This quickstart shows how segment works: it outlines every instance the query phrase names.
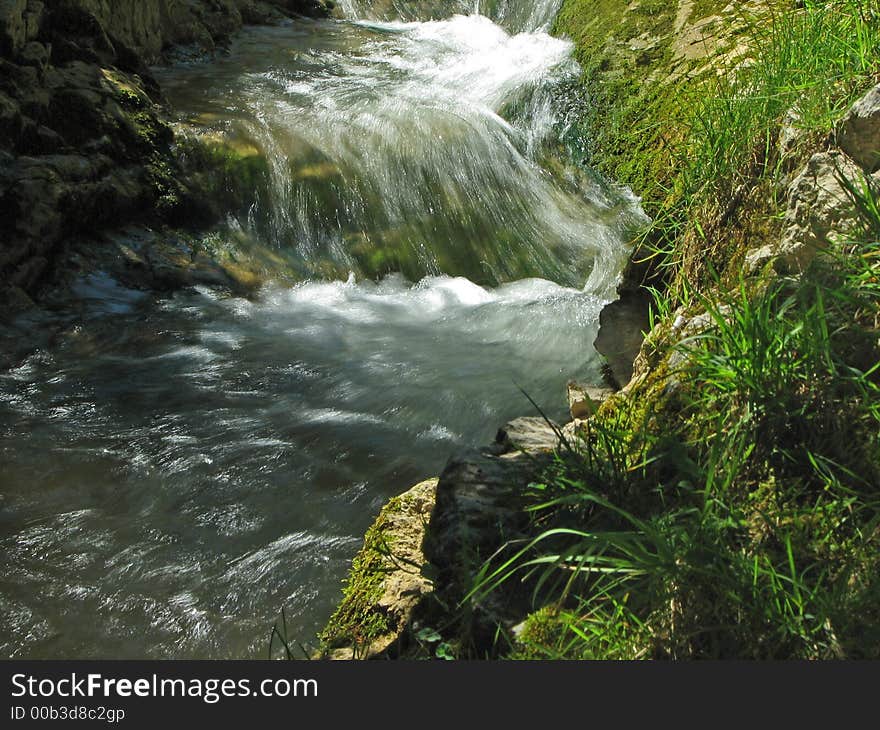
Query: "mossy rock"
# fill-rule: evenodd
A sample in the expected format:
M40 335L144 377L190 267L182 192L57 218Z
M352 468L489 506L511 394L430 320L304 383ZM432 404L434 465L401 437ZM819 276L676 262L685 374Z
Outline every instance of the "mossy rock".
M266 154L253 142L243 138L214 133L204 134L188 134L182 131L177 138L177 149L188 187L193 190L194 195L215 209L215 216L229 210L239 213L246 213L257 201L268 199L270 184L270 168Z
M422 544L434 505L438 479L430 479L419 484L386 504L365 536L364 544L354 560L346 582L341 603L320 635L322 657L336 659L373 658L394 653L401 642L417 607L433 590L433 583L425 574L426 559L422 551Z

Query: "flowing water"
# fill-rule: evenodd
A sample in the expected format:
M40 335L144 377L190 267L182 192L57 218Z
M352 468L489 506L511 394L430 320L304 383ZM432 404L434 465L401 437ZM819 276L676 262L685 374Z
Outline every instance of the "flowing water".
M385 500L438 471L455 449L487 442L505 419L530 412L520 387L560 418L566 379L598 380L599 361L591 343L626 254L626 232L643 219L635 201L567 162L577 132L566 117L571 105L566 90L578 73L569 43L546 34L557 3L345 2L348 21L300 22L289 27L247 30L218 61L163 70L159 78L173 106L193 129L253 154L264 168L252 205L232 215L222 235L251 237L284 252L304 280L294 288L269 284L251 301L201 287L161 299L128 289L98 271L77 283L77 322L0 378L0 655L35 657L242 657L263 655L272 624L283 606L291 635L310 642L339 598L340 583L365 531Z

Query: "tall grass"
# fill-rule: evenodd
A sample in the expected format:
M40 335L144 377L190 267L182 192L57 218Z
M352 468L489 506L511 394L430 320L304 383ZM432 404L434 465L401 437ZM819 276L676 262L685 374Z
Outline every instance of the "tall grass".
M727 192L751 177L764 175L778 159L775 151L781 124L789 124L797 133L815 136L829 135L838 119L864 89L875 83L880 64L880 5L874 0L810 0L801 11L772 12L755 17L742 16L748 27L746 62L737 72L721 74L697 104L685 150L687 161L684 185L690 195L707 195Z

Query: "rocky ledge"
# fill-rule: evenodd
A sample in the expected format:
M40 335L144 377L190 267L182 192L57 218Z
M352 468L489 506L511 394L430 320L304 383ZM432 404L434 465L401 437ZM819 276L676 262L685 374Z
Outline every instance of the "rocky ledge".
M524 490L552 460L561 440L558 427L539 418L520 418L500 429L494 443L485 448L467 451L451 459L439 478L426 481L388 503L366 535L364 546L355 558L344 591L343 600L321 635L321 656L334 659L413 658L438 649L431 642L439 625L448 633L451 613L446 607L457 605L469 590L471 579L479 565L502 545L521 536L528 519L523 507ZM526 607L493 599L468 616L466 630L476 645L488 642L498 622L508 623L520 621Z

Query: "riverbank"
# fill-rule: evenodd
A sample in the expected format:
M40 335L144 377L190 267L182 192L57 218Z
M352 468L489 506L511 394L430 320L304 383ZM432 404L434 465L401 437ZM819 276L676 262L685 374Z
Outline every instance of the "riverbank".
M219 144L187 151L197 166L182 164L181 141L170 126L167 105L148 65L172 59L205 57L223 48L244 23L288 23L292 14L327 15L333 6L320 0L225 0L219 3L154 0L111 3L89 0L54 1L8 0L0 8L0 210L7 225L0 254L0 308L6 316L28 308L50 288L92 265L91 256L136 284L159 289L201 282L245 290L256 283L258 266L236 266L233 262L211 260L196 234L223 214L210 181L227 174L247 174L248 160ZM100 233L143 223L161 232L142 232L143 246L122 247Z
M363 656L487 658L854 658L880 655L877 606L878 430L876 248L880 230L876 173L880 151L877 8L870 3L753 3L738 7L710 2L602 4L566 0L555 29L574 38L594 112L583 120L590 142L583 159L640 194L654 222L638 246L622 289L651 294L650 330L634 362L633 376L592 414L512 451L529 457L517 476L494 477L485 460L502 459L509 442L452 462L438 482L436 507L424 531L423 600L396 616L397 637L374 650L370 632L389 608L367 599L395 576L393 530L378 542L390 546L382 581L354 571L341 609L324 632L325 651ZM371 620L352 633L339 620L353 604Z
M575 371L600 379L592 342L597 318L608 389L569 384L572 420L557 425L537 414L505 424L491 445L456 455L440 474L387 503L367 537L319 649L325 656L421 658L821 658L878 656L878 297L878 15L874 3L710 2L563 3L554 31L573 38L583 76L567 62L571 47L537 32L518 38L483 17L390 27L316 23L314 37L257 37L217 84L221 63L180 78L207 91L177 128L147 63L214 54L244 21L274 23L302 5L238 1L123 3L8 0L0 5L0 207L9 225L0 257L5 315L29 309L35 300L63 315L43 325L27 317L2 332L4 357L25 346L21 366L3 371L4 437L11 440L4 569L17 591L1 632L10 652L218 654L264 652L257 635L284 595L295 608L331 600L320 586L391 492L439 469L438 449L474 442L476 412L507 419L523 377L541 391ZM641 218L632 198L567 164L557 146L638 194L653 220L637 241L616 302L597 315L622 261L624 231ZM513 74L494 78L484 49L531 64L497 63ZM269 278L283 285L287 275L309 281L250 295ZM72 310L72 282L91 318ZM281 254L298 246L298 273ZM231 212L219 237L210 226ZM569 130L559 145L549 128Z

